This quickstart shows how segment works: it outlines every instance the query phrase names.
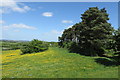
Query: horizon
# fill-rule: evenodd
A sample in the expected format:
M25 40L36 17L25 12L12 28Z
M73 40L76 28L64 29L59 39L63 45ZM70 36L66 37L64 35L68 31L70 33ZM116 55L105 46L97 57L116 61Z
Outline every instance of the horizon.
M1 7L0 8L3 8L3 12L2 13L0 9L0 12L2 15L2 20L0 20L0 24L2 24L2 30L3 32L2 37L3 35L2 39L11 40L25 40L30 41L34 39L36 39L49 42L58 42L58 36L62 36L61 35L64 29L66 29L79 22L81 22L81 14L82 14L91 7L97 7L100 9L104 8L105 7L109 16L110 20L107 21L110 23L111 23L115 30L116 29L118 28L118 2L100 2L102 3L96 2L87 3L85 2L71 2L73 3L67 2L49 2L51 3L43 2L36 2L38 3L30 2L13 2L11 3L7 3Z

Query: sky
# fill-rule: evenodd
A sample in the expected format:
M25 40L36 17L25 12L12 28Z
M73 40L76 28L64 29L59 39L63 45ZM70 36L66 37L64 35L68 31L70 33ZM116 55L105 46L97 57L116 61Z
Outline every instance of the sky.
M81 22L81 14L82 14L91 7L98 7L99 9L104 8L106 8L107 12L109 15L110 20L108 22L112 24L112 25L116 30L118 27L118 3L116 2L16 2L12 1L14 2L5 3L1 5L0 6L0 14L2 14L2 19L0 20L0 24L2 24L2 39L13 40L28 40L37 39L45 41L58 41L58 36L61 36L63 31L76 23Z

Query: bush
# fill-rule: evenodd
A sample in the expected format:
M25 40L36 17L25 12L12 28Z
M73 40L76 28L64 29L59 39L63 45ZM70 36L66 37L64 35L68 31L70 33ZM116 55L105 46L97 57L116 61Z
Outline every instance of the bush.
M48 46L45 44L43 44L45 43L36 39L35 39L30 42L24 45L21 49L22 54L33 53L40 52L48 49Z

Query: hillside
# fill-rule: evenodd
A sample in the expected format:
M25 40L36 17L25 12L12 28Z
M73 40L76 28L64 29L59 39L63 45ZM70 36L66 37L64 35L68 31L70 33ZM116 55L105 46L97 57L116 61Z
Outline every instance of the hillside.
M73 53L69 53L67 50L60 48L54 47L50 47L49 49L43 52L41 52L34 54L30 54L20 55L20 50L10 50L1 52L4 54L0 54L2 57L2 77L5 78L117 78L118 76L118 66L115 66L112 62L112 61L106 58L102 57L92 57L84 56L77 54ZM105 65L108 64L110 65ZM100 63L101 61L101 65Z

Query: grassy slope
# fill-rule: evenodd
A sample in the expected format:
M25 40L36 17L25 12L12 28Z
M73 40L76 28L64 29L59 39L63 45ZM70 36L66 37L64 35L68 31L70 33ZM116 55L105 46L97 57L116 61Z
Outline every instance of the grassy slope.
M118 67L116 66L112 67L112 66L105 67L107 66L101 65L95 62L95 58L99 58L97 57L90 57L82 56L78 54L70 53L68 53L68 51L64 49L57 48L53 47L55 48L50 47L49 50L42 52L34 54L19 55L20 51L21 50L17 50L3 51L2 57L3 59L2 63L3 67L3 75L2 73L3 78L52 78L50 77L55 78L117 78L118 76Z

